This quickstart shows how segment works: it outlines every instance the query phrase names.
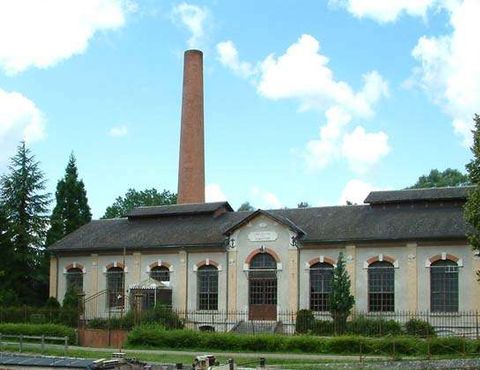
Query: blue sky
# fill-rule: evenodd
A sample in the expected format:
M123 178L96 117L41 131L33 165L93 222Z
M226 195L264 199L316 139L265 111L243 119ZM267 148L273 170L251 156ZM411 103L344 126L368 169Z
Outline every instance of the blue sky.
M314 205L341 204L348 199L359 203L371 189L399 189L410 185L432 168L463 168L470 158L471 118L480 105L480 47L478 42L480 2L473 0L393 0L267 1L125 1L107 0L38 2L31 0L0 2L0 173L6 172L7 161L20 139L25 138L47 173L49 191L54 193L56 182L63 174L70 152L74 150L95 218L101 216L108 205L130 187L176 190L177 178L183 51L191 47L204 50L207 200L227 199L236 208L245 200L260 208L294 207L302 200Z

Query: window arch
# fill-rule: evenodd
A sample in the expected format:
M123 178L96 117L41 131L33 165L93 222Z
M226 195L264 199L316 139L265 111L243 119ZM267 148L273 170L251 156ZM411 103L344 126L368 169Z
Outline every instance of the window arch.
M432 263L430 267L430 275L431 287L430 291L431 309L432 312L458 312L458 264L452 260L446 259L444 260L438 260Z
M218 310L218 270L216 266L212 265L203 265L198 267L197 274L198 303L198 310Z
M161 266L155 266L150 269L150 277L155 280L162 282L166 281L170 281L170 271L168 267L163 265Z
M108 268L106 272L107 294L107 304L108 308L123 308L125 303L125 278L124 269L121 267L117 266Z
M73 267L66 270L66 290L68 291L72 289L76 291L78 293L83 292L83 272L81 268L75 267Z
M392 312L395 310L394 297L394 265L387 261L378 261L371 263L368 267L368 284L369 312Z
M310 309L314 311L329 311L329 297L332 291L333 273L334 266L332 264L319 262L310 266Z

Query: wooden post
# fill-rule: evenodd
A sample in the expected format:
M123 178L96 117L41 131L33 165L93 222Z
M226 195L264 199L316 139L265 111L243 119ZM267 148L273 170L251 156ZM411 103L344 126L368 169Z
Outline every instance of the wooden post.
M45 349L45 335L42 334L41 339L41 352L44 353Z
M19 352L22 352L23 350L23 337L22 333L19 337Z
M68 336L65 336L64 339L64 350L65 356L67 356L68 348Z

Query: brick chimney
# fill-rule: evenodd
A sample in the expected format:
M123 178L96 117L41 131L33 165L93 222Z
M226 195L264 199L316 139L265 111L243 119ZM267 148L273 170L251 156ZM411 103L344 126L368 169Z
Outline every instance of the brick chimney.
M178 184L178 204L191 203L205 203L204 136L204 118L203 95L203 53L198 50L187 50L184 55L184 64L183 87L181 121L181 131L179 163Z

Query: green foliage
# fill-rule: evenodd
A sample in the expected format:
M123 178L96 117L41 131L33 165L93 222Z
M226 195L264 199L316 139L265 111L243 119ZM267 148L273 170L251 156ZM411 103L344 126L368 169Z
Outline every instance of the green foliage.
M49 297L45 302L44 307L48 309L48 308L55 309L59 309L61 306L57 299L54 297Z
M309 203L307 202L303 202L303 201L299 203L298 202L297 208L306 208L310 207Z
M68 288L66 292L63 299L62 304L63 308L78 309L79 307L79 298L77 290L72 288Z
M212 333L189 330L168 330L158 325L145 325L136 327L128 335L128 346L133 348L184 349L192 349L202 351L226 350L233 351L295 352L323 354L380 355L405 355L414 356L427 355L430 347L431 354L439 354L443 355L465 353L475 353L479 345L478 341L473 341L461 338L432 338L427 340L411 337L393 336L378 338L370 338L355 336L319 337L306 335L286 336L269 334L259 335L251 335L227 333Z
M0 322L7 323L45 323L60 324L72 326L78 326L78 317L79 313L77 309L66 308L21 306L11 307L0 307Z
M394 320L387 320L379 318L374 319L361 316L347 323L347 331L349 334L367 336L377 336L394 335L398 335L402 334L402 328L401 324Z
M255 210L255 209L248 201L243 203L242 203L240 207L239 207L237 211L250 211L250 212Z
M443 171L439 171L438 169L432 169L428 175L420 176L416 183L409 189L422 188L442 187L453 186L463 186L469 184L469 179L468 175L462 173L456 169L447 168L447 169Z
M123 197L121 196L117 197L112 205L107 208L103 218L118 218L123 217L131 210L136 207L143 206L155 206L176 204L178 195L167 190L160 192L155 188L138 191L132 188L130 188Z
M22 335L39 336L43 335L48 336L64 337L68 337L69 343L74 345L76 340L75 329L63 325L51 324L22 324L8 323L4 323L0 325L0 333L7 335Z
M92 217L85 188L83 181L78 179L78 172L74 155L71 153L66 169L64 178L58 181L55 196L56 200L56 204L53 210L50 220L50 229L48 230L46 244L51 245L76 229L90 221Z
M48 288L48 271L46 267L44 245L48 220L47 213L50 200L49 194L45 193L46 181L37 161L23 141L18 147L17 152L11 159L7 174L3 175L0 180L0 204L6 220L2 228L6 228L9 239L6 244L7 250L3 250L1 254L7 254L9 259L1 258L0 263L0 270L4 276L0 281L0 292L13 287L20 303L31 304L41 304L46 297Z
M311 334L322 336L331 336L335 334L335 326L333 321L329 320L316 320L314 324L312 329Z
M425 321L418 319L411 319L405 323L405 328L406 334L413 336L425 337L429 337L436 336L435 330L431 324Z
M342 252L340 252L336 266L334 269L334 274L332 284L332 290L329 301L330 307L330 312L335 323L335 328L338 334L344 333L346 328L346 321L354 304L354 298L350 291L350 279L346 270Z
M472 160L466 165L467 170L470 182L475 187L470 191L464 210L464 215L466 220L472 227L468 235L469 242L475 250L480 251L480 116L476 114L474 118L473 143L471 149L473 156Z
M315 320L316 322L314 315L312 311L307 309L302 309L297 312L296 324L296 328L295 326L296 333L303 334L308 333L315 325Z

